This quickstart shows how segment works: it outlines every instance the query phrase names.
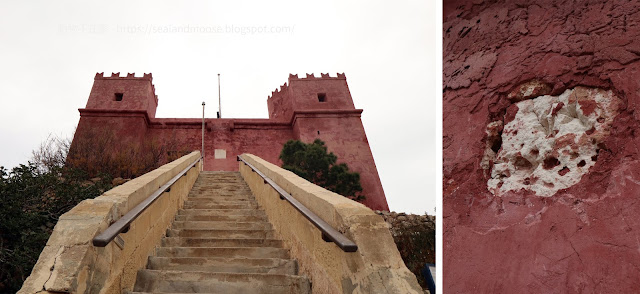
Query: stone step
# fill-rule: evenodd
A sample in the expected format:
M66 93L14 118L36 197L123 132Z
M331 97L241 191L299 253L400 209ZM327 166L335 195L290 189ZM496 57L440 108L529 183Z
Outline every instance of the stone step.
M192 197L185 200L185 204L189 203L194 204L208 203L220 205L249 205L253 207L257 206L256 200L252 199L230 199L208 198Z
M205 257L209 258L214 257L249 258L274 258L289 259L289 254L288 249L267 247L158 247L156 253L158 257Z
M183 208L186 209L254 209L258 207L257 204L224 204L206 203L186 201Z
M226 229L230 230L234 229L255 230L269 230L273 228L270 223L265 221L255 222L234 222L212 221L174 221L172 228L177 229Z
M266 216L258 215L253 215L255 216L249 215L176 215L175 220L178 221L223 221L230 222L228 221L245 222L269 221Z
M248 185L240 180L235 181L235 182L227 180L216 181L215 179L211 179L206 182L195 183L193 188L197 189L201 189L205 188L215 190L215 189L238 190L245 190L249 188Z
M194 216L198 215L207 216L267 216L263 211L255 209L183 209L178 212L178 215L187 215Z
M209 198L232 201L237 200L243 201L250 200L255 200L251 193L252 192L232 193L209 192L203 192L199 193L190 193L187 200L195 198Z
M241 186L233 187L213 186L209 187L203 186L202 187L194 186L190 192L190 193L195 194L200 193L215 194L220 193L224 194L233 195L240 193L241 194L250 194L251 190L247 187L239 187Z
M201 185L195 184L192 188L191 192L214 192L218 191L231 192L250 192L250 188L244 184L215 184Z
M210 182L204 183L200 183L196 182L193 187L198 190L203 190L208 189L213 191L218 190L223 190L232 191L230 190L238 191L249 190L249 187L243 182L231 182L227 180L218 181L214 180L210 180Z
M236 229L228 230L194 229L170 229L166 232L168 237L177 237L200 238L244 238L248 239L261 238L274 238L274 230L246 230Z
M236 190L214 189L208 188L200 190L200 189L195 188L188 193L189 197L200 195L204 196L217 197L252 197L252 192L248 188L245 190Z
M247 294L260 293L265 294L288 293L300 293L304 294L311 293L310 283L307 278L298 276L277 274L245 273L222 273L200 272L166 271L160 270L139 270L134 289L135 292L176 293L242 293Z
M176 237L166 237L162 239L161 243L163 247L265 247L282 248L283 244L281 240L260 238L198 238Z
M231 193L231 192L227 193L219 191L200 191L198 192L193 192L189 193L189 197L205 197L222 198L226 198L255 199L255 198L251 192L252 191L240 192L235 192Z
M237 177L214 177L200 176L198 180L193 184L200 186L222 186L226 185L231 186L248 186L244 180L241 176Z
M147 269L164 270L170 270L193 271L197 268L197 271L210 272L254 273L287 274L295 276L298 272L297 262L289 259L265 258L258 258L254 259L244 258L228 258L224 257L214 258L201 258L181 257L177 258L157 257L151 257L148 258Z
M238 196L237 194L231 195L211 195L203 193L201 194L196 194L188 196L188 200L201 200L199 199L207 200L211 200L216 199L214 200L233 201L255 201L255 197L254 197L250 194L245 195L247 196Z

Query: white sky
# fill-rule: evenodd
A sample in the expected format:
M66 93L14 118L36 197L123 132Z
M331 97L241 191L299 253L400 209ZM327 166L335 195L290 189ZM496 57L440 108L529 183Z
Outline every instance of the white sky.
M356 108L364 109L362 119L391 211L433 214L436 206L440 207L441 167L440 144L441 111L441 3L421 0L400 2L384 1L353 2L349 1L184 1L168 3L155 1L130 2L112 1L96 3L61 1L0 1L0 120L0 165L10 168L29 159L32 151L50 134L69 137L80 119L77 109L85 106L96 72L118 72L153 73L159 104L156 117L200 117L202 100L213 106L217 101L217 73L221 73L223 115L227 118L267 118L267 96L287 80L289 74L324 73L345 72ZM196 29L200 32L162 32L186 28ZM206 117L215 117L215 108L209 106ZM242 30L263 30L243 34Z

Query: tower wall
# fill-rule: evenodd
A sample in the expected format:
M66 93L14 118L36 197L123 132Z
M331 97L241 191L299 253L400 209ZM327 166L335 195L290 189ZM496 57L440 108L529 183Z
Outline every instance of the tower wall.
M295 138L307 143L313 142L317 138L325 142L327 149L335 154L338 158L338 163L347 163L351 171L359 172L363 189L362 193L366 198L363 203L373 209L388 210L386 199L377 170L360 117L362 110L354 110L330 113L317 113L311 112L297 113L293 125L293 131Z
M143 77L135 77L133 73L128 73L127 77L119 77L119 73L112 73L111 77L104 77L103 73L97 73L94 79L94 83L85 109L132 110L139 110L146 111L149 118L154 118L155 116L158 101L152 81L152 74L144 74Z

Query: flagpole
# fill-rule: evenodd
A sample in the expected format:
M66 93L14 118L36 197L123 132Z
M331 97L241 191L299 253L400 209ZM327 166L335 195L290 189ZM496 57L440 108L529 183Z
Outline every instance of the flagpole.
M220 75L218 72L218 78L219 94L219 107L218 118L222 118L221 107L221 103L220 86Z
M201 148L202 164L202 170L204 170L204 155L205 157L204 150L204 138L205 120L205 103L203 100L202 105L203 108L202 113L202 144Z

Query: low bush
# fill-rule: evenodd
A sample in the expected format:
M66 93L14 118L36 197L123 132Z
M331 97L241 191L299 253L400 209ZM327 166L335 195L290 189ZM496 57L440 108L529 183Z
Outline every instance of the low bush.
M29 275L48 239L59 217L82 200L95 197L111 188L111 176L105 175L90 179L86 173L80 170L51 166L45 169L37 167L33 162L13 168L11 172L0 166L0 215L2 219L0 223L0 293L14 293L19 290L23 282Z

